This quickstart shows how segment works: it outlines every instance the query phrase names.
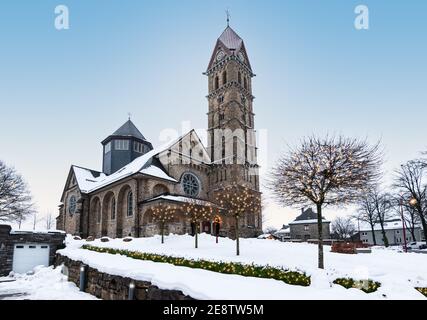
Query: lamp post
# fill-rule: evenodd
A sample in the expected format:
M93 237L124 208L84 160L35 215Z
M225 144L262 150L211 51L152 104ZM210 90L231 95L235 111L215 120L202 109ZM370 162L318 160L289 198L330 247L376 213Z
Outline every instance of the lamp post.
M406 235L406 231L404 218L403 203L403 196L401 196L400 201L401 216L402 222L403 231L404 243L404 252L407 253L407 248Z
M401 215L403 231L404 241L404 251L407 252L407 248L406 231L406 227L404 218L403 201L404 200L403 195L401 195L400 200ZM409 203L412 207L416 205L417 205L417 199L415 198L411 198L409 201Z

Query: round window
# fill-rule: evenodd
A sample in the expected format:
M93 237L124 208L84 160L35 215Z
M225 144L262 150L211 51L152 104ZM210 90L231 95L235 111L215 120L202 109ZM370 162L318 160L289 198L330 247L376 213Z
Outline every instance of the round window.
M69 212L71 215L75 213L76 211L77 201L75 196L71 196L69 200Z
M198 179L194 175L190 173L185 173L182 179L182 183L183 189L185 193L186 194L190 196L197 196L199 193L200 187Z

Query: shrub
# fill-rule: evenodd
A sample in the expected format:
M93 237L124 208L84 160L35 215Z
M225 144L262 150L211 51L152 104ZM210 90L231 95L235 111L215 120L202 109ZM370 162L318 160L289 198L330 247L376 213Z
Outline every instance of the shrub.
M340 285L346 288L347 289L352 288L356 288L361 290L365 292L366 293L371 293L376 291L381 285L379 282L376 282L372 280L355 280L351 278L339 278L335 280L332 283Z
M425 296L427 297L427 287L425 288L416 288L416 290L417 290Z
M158 254L109 248L104 248L88 245L83 245L82 248L88 250L102 253L119 254L136 259L164 263L169 263L174 265L207 270L227 274L234 274L244 276L279 280L292 285L309 286L311 283L311 278L304 273L268 266L269 265L263 266L252 264L251 265L233 262L227 262L219 261L219 262L203 260L195 260L179 257L175 257Z

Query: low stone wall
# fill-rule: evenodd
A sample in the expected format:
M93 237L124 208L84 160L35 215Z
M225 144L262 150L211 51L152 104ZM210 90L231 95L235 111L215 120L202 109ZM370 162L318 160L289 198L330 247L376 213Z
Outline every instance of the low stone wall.
M86 266L86 292L104 300L128 300L129 286L132 281L135 285L134 296L134 300L194 300L194 299L177 290L163 290L151 284L150 282L134 280L133 279L120 276L107 274L89 266ZM68 280L75 283L80 288L80 267L84 264L80 261L76 261L60 254L57 254L55 261L55 266L65 265L65 272L68 276Z
M56 251L64 247L65 234L60 232L48 232L44 233L32 232L22 232L18 231L12 232L10 225L0 225L0 276L7 276L12 271L14 248L15 244L31 244L40 243L50 245L49 259L49 263L53 265Z

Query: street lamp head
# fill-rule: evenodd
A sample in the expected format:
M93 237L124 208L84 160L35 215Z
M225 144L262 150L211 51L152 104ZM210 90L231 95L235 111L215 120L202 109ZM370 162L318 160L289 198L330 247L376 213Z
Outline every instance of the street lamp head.
M417 199L415 198L411 198L409 202L410 205L413 206L417 205Z

